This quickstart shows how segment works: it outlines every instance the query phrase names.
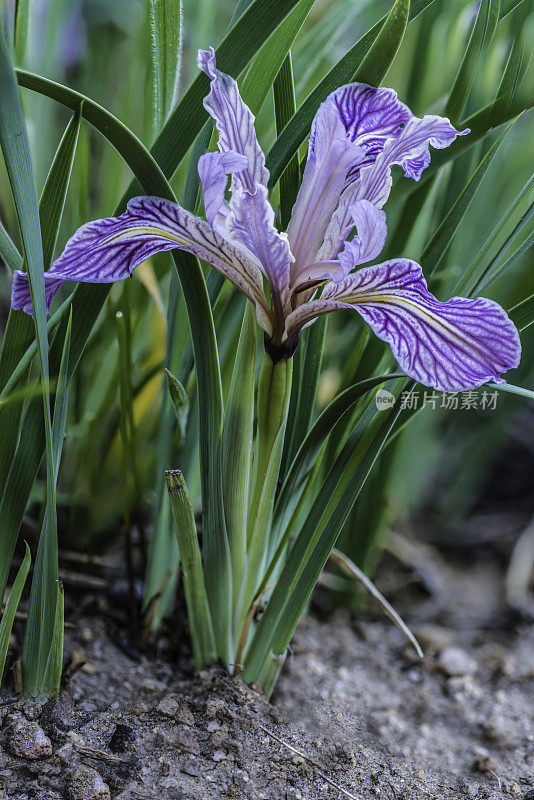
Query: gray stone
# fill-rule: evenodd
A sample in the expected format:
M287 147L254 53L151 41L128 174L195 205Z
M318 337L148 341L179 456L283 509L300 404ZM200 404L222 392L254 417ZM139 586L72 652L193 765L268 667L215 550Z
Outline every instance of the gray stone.
M111 797L109 788L100 775L94 769L84 766L79 766L70 773L67 779L67 787L69 800L110 800Z
M37 722L28 720L20 714L16 714L11 717L7 734L7 745L8 749L11 754L20 758L31 759L39 759L52 755L52 745L50 740Z
M471 675L475 673L477 669L477 662L472 658L462 649L454 646L450 646L445 648L440 655L438 661L438 665L442 672L450 677L467 675Z

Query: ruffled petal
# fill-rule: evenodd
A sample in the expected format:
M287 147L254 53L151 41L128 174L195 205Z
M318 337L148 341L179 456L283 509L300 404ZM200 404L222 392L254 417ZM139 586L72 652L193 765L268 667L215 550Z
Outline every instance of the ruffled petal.
M351 205L349 209L353 224L355 225L357 234L349 241L345 242L345 247L339 254L338 258L344 277L356 267L373 260L379 255L384 246L387 234L386 213L363 198Z
M457 131L451 124L448 119L437 116L427 115L422 118L412 117L398 135L387 140L373 164L361 168L357 179L346 188L341 197L339 204L329 224L317 259L324 260L335 258L343 243L351 232L353 225L350 208L356 201L364 199L381 209L389 196L392 184L391 171L393 165L401 165L405 175L417 181L430 162L429 144L438 149L449 147L457 136L469 133L468 129Z
M307 162L301 187L292 214L288 235L292 251L297 259L292 275L294 280L302 267L315 260L329 222L343 191L349 183L354 183L363 167L373 164L388 138L398 136L402 127L411 117L411 113L391 89L371 87L365 84L354 83L340 87L320 105L311 128Z
M423 384L439 390L454 392L476 388L489 381L501 382L500 374L519 365L521 348L518 331L505 312L498 304L488 299L455 297L442 304L429 292L420 265L407 259L397 259L357 271L338 284L329 284L320 298L298 308L287 318L286 338L294 338L302 327L318 316L336 309L349 308L357 310L379 338L387 342L400 366L408 375Z
M302 304L308 300L310 296L307 292L315 290L319 284L325 280L331 279L335 282L341 281L356 267L372 260L378 256L384 247L387 233L386 214L365 200L360 200L351 206L351 214L357 233L352 240L346 242L343 250L335 260L319 262L309 265L302 269L292 287L293 292L297 292L298 298L296 304Z
M211 47L209 51L198 51L198 66L211 78L211 91L203 103L215 120L219 136L218 149L224 154L231 152L246 156L247 165L244 169L232 171L232 198L229 205L229 213L224 208L224 218L219 214L214 217L214 224L217 230L237 248L256 263L268 279L274 307L279 317L282 309L288 302L289 267L293 259L286 237L278 232L274 225L274 213L267 196L268 171L265 167L265 157L258 143L254 127L254 117L241 98L236 81L216 68L215 51ZM214 208L221 198L220 189L223 180L218 177L217 195L210 196Z
M93 221L81 227L67 243L64 251L45 275L46 298L48 309L54 293L64 281L78 281L92 283L109 283L129 277L137 266L156 253L165 250L179 249L192 253L210 264L241 290L256 305L259 323L270 333L270 326L260 272L255 264L219 235L205 222L174 203L158 197L138 197L129 202L125 213L118 217ZM12 306L16 309L22 308L31 315L32 307L27 274L17 271L14 275L12 290Z
M285 234L277 231L274 225L274 212L267 198L267 189L259 184L253 195L246 190L234 193L230 201L231 212L226 219L226 231L224 235L236 248L241 249L256 262L267 278L271 289L272 298L275 305L279 304L280 311L289 303L289 275L290 265L294 259Z
M267 187L269 173L265 166L265 156L258 143L254 127L254 116L241 98L236 80L217 69L214 49L210 47L209 51L199 50L198 57L198 67L211 79L211 91L204 101L205 108L215 120L219 136L218 146L221 153L234 152L246 156L248 164L246 168L232 175L232 189L241 188L253 193L258 183Z
M216 228L223 224L228 212L228 208L224 196L228 181L228 175L241 171L247 167L248 162L246 157L231 150L225 153L211 152L200 157L198 164L198 171L201 180L206 217L210 225Z

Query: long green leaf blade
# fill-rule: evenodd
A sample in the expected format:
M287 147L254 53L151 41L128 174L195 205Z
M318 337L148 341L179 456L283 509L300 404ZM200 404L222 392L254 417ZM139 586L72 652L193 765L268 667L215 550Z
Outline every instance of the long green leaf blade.
M9 645L10 637L16 613L30 567L31 557L29 546L26 544L25 555L12 587L0 621L0 685L2 680Z

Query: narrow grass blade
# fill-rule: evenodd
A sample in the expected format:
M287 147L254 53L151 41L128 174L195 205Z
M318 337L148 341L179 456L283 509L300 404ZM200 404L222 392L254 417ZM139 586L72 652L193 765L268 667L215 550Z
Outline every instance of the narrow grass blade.
M71 120L60 143L46 181L39 204L40 225L43 244L43 261L45 269L50 266L71 175L81 118L80 109L78 109ZM12 381L13 375L18 374L22 379L26 374L36 349L36 344L30 344L33 322L25 313L10 311L0 359L0 384L2 390L13 391L8 386ZM0 414L0 434L3 445L0 457L0 487L4 483L8 468L11 461L18 436L21 409L12 409L8 415ZM13 268L21 269L22 263L19 264ZM47 326L47 330L51 329L50 321Z
M292 45L314 4L315 0L300 0L256 54L240 82L241 93L244 100L256 115L259 112L267 96L271 86L276 85L276 78L287 58ZM294 107L286 119L288 119L295 113Z
M23 380L28 374L30 365L37 348L35 338L35 331L32 320L25 313L10 311L7 322L0 357L0 385L3 397L8 395L15 390L16 382L11 382L10 378L16 371ZM0 494L4 489L6 480L18 440L22 406L0 409L0 440L2 444L0 451ZM5 587L5 582L8 574L0 567L0 597ZM32 356L21 366L21 359L25 351L33 345ZM2 558L1 554L3 547L0 551L0 564Z
M444 115L451 118L453 122L460 119L464 109L476 75L482 53L485 47L490 43L499 19L500 5L500 0L482 0L478 11L469 42L444 111Z
M179 470L170 470L165 473L181 561L185 594L195 662L197 667L213 662L216 655L215 642L206 589L192 503L183 476Z
M24 691L34 697L53 697L59 690L61 674L63 645L63 591L59 581L58 566L57 517L54 499L66 426L68 402L68 390L67 379L71 334L72 314L68 320L59 372L51 438L52 446L52 455L50 468L53 492L47 494L47 501L33 574L22 659L22 667Z
M59 228L64 208L75 156L82 115L82 104L80 104L70 121L61 140L45 183L41 197L39 207L43 249L44 269L48 269L52 261Z
M128 518L130 503L139 501L140 495L136 464L136 440L133 407L132 367L130 320L130 305L126 290L124 298L124 314L121 310L116 313L117 335L119 346L119 377L120 399L120 426L123 451L123 478L125 489L125 504L126 514Z
M18 217L25 260L28 270L30 289L34 313L33 318L43 386L44 432L46 448L48 518L51 522L50 533L46 538L50 543L49 554L57 572L57 542L55 500L54 460L50 400L47 390L49 382L49 367L42 245L38 206L29 145L18 88L2 31L0 27L0 142ZM11 558L17 533L7 528L2 531L2 544L3 558L0 588L4 588L7 563ZM38 465L43 455L38 443L32 441L32 449L38 457ZM41 614L44 607L49 611L48 596L42 601ZM35 645L42 630L34 626ZM20 325L23 332L28 332L28 326L26 322ZM14 447L13 437L7 446ZM8 496L6 501L12 503L14 498ZM5 487L2 505L7 497ZM30 476L34 474L30 468ZM39 612L35 608L34 615Z
M517 304L508 311L509 316L520 331L526 330L530 325L534 324L534 293Z
M262 618L259 623L246 658L244 681L259 680L268 695L272 687L273 663L280 662L311 593L336 541L342 527L377 457L384 446L400 412L393 409L381 412L370 406L359 421L321 487L313 505L299 532ZM398 382L387 387L393 391L401 389Z
M11 239L4 227L0 221L0 257L11 272L17 269L21 269L23 264L23 260L17 248Z
M273 85L273 89L276 129L278 135L296 111L295 97L291 53L289 52L282 64ZM280 201L280 228L285 230L289 223L293 206L296 200L300 183L300 168L298 152L291 160L281 176L279 189Z
M447 251L459 225L467 212L487 171L504 140L515 123L515 119L497 139L483 158L472 176L466 184L445 218L437 229L432 238L423 251L421 258L422 264L429 275L434 273Z
M154 84L154 102L155 130L159 132L176 102L179 86L182 50L183 0L150 0L150 17L152 41L152 64Z
M356 72L379 33L387 17L387 14L359 39L356 43L337 63L311 92L281 133L267 157L266 165L270 172L270 187L275 185L294 154L308 135L313 118L320 104L333 91L339 86L352 81ZM412 0L409 19L413 19L428 7L433 0Z
M330 560L335 564L351 578L361 584L365 589L379 604L385 613L402 632L413 646L419 658L424 658L424 654L417 640L409 628L396 611L362 570L347 556L334 548L330 555Z
M481 294L497 280L503 276L529 249L534 246L534 230L519 247L502 263L490 272L480 284L476 287L476 295Z
M496 101L501 103L505 112L517 94L518 89L525 75L530 59L527 55L525 43L521 34L515 38L497 93Z
M18 405L23 403L27 400L35 397L42 396L43 387L37 382L14 391L10 393L7 393L0 398L0 411L14 405ZM50 385L47 390L51 391Z
M397 0L385 20L376 38L353 76L354 81L367 83L373 86L380 86L390 67L396 55L402 41L408 22L410 7L410 0Z
M60 689L62 673L63 657L64 625L64 591L62 581L57 581L56 607L53 625L52 636L47 660L42 683L42 694L46 697L57 697L59 693Z
M0 685L2 680L9 644L10 637L16 613L30 567L31 557L29 546L26 544L25 555L14 582L0 620Z
M492 384L492 388L512 394L534 400L534 391L526 389L522 387L515 386L507 383L500 383L493 386Z
M32 0L18 0L15 4L15 26L14 35L15 55L17 63L23 63L26 53L29 35L32 12Z
M247 517L251 472L252 447L254 416L254 401L256 350L256 326L255 313L251 303L246 305L225 413L222 442L222 474L225 517L228 535L233 579L233 606L237 601L245 568L247 541Z
M455 294L473 294L479 291L492 271L495 264L508 247L512 240L520 231L531 217L534 206L534 176L531 176L522 188L503 216L495 226L480 251L461 277L453 290Z
M301 444L295 456L282 486L275 506L274 527L281 532L285 530L297 505L310 473L318 459L321 450L326 440L336 424L345 414L351 410L364 394L398 375L382 375L359 382L348 388L336 397L322 412Z
M324 345L328 321L328 317L324 316L316 321L312 327L304 331L299 345L301 366L296 385L292 390L292 396L286 436L286 441L282 467L282 475L286 472L309 429L315 409L318 384L322 366Z

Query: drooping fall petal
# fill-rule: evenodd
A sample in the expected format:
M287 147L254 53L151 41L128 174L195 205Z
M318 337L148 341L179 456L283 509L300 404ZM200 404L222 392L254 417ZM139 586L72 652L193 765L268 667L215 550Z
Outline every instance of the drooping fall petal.
M79 281L91 283L109 283L129 277L137 266L155 253L166 250L179 249L192 253L210 264L241 290L257 306L259 322L267 331L270 327L260 272L256 265L220 236L205 222L176 204L158 197L138 197L129 202L125 213L118 217L96 220L81 227L68 242L63 252L45 275L48 308L55 292L64 281ZM16 309L22 308L31 315L32 309L27 273L17 271L14 275L12 290L12 306Z
M455 392L475 388L491 380L501 382L500 374L518 366L521 348L517 330L505 312L497 303L485 298L454 297L441 303L429 292L420 266L409 259L397 259L357 271L337 284L329 283L320 298L298 307L287 319L286 332L288 339L297 336L300 328L320 315L337 309L348 308L356 310L380 338L389 344L397 361L406 374L423 384L444 391Z

